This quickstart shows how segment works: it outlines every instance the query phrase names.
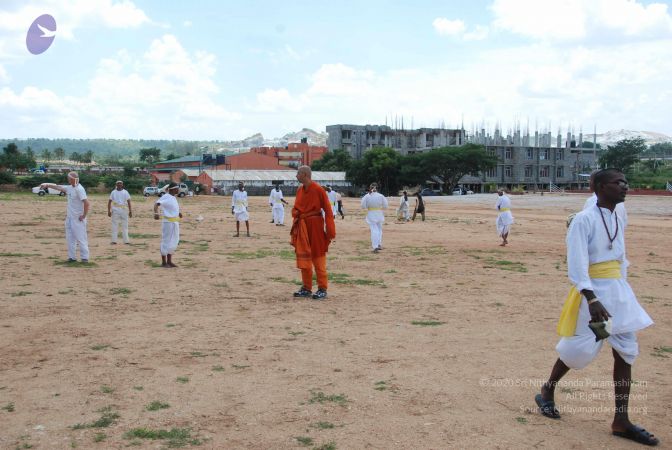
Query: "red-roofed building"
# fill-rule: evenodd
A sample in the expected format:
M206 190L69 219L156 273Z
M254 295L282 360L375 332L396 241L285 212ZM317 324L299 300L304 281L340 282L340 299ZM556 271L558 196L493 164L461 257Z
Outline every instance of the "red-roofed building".
M249 153L254 153L264 155L271 156L277 159L280 165L287 167L297 167L303 165L311 165L313 161L319 160L328 150L326 146L313 146L303 140L299 143L291 143L286 147L256 147L251 149Z

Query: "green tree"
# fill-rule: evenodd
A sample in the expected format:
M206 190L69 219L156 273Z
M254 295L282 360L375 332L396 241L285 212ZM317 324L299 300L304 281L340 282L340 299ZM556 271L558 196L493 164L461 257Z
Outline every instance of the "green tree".
M598 160L601 167L606 168L616 168L624 172L629 172L635 163L637 163L641 154L646 150L646 145L643 138L634 138L632 139L626 139L619 141L613 146L608 146L606 150L602 152Z
M7 168L13 171L20 170L28 170L26 169L36 167L35 159L28 154L21 153L15 143L10 143L3 148L3 152L0 156L0 167Z
M155 147L150 148L144 148L139 150L140 157L140 161L144 161L150 164L160 160L160 154L161 150Z
M311 169L317 171L348 171L352 162L352 157L345 149L338 149L331 152L327 152L318 160L314 161L311 165Z
M346 177L356 185L367 185L375 181L379 186L378 191L386 195L395 194L400 185L401 156L394 149L388 148L375 148L364 153L363 159L352 161L349 169L346 173Z
M496 166L498 160L496 156L488 154L483 146L469 143L459 147L444 147L432 150L422 155L423 157L423 164L427 175L436 177L443 182L442 188L444 193L452 192L453 189L464 175L480 172Z
M583 141L581 147L582 148L590 148L590 149L594 148L594 146L593 142L587 141ZM598 143L596 147L597 149L601 149L601 145Z
M647 155L662 157L668 156L672 156L672 142L665 142L663 143L659 143L651 145L644 153Z
M41 156L45 163L51 160L52 158L52 154L50 150L45 148L41 153Z
M70 155L70 160L76 162L80 162L81 160L81 155L77 152L72 152Z
M90 163L93 161L94 155L92 151L90 150L88 150L82 155L81 160L84 163Z
M402 156L401 160L400 183L403 186L407 186L420 185L424 184L431 175L430 171L424 163L425 153L415 154Z
M65 156L65 152L63 148L59 147L56 147L54 151L54 156L57 160L61 161L63 160Z

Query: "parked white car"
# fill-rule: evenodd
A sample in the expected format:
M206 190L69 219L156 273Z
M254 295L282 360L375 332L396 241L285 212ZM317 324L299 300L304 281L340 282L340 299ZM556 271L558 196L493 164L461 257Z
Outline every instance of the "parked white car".
M36 187L32 188L32 193L42 196L46 195L46 194L63 196L66 194L60 191L52 188L43 189L39 186Z
M144 188L143 193L144 196L147 197L151 195L156 195L160 196L164 194L163 193L160 189L160 188L153 186L149 186Z

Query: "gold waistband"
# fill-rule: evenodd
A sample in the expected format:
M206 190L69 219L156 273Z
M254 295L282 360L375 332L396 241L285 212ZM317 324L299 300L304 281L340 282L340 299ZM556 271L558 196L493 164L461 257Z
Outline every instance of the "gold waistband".
M502 208L501 207L500 212L510 211L510 208Z
M169 222L180 222L180 218L178 217L165 217L164 215L163 219Z
M371 207L366 209L368 209L368 211L374 211L381 210L384 208L378 207Z

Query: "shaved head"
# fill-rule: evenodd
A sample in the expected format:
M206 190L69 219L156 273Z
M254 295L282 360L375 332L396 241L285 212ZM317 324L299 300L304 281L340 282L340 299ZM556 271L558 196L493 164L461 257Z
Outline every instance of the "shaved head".
M67 176L70 178L74 179L78 179L78 173L74 171L70 171Z
M299 173L305 174L309 177L312 177L312 170L309 166L305 165L301 166L300 166L297 171Z

